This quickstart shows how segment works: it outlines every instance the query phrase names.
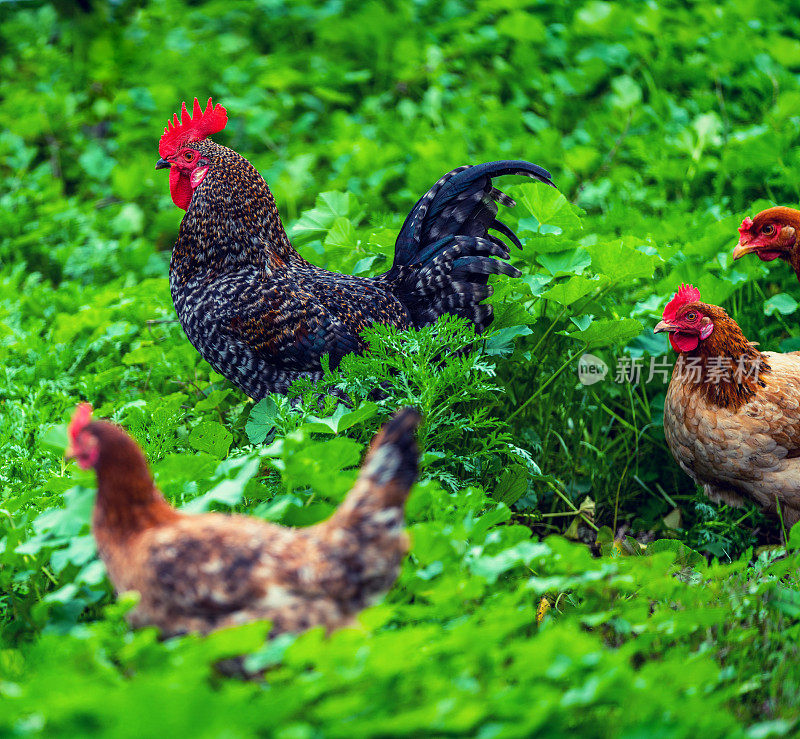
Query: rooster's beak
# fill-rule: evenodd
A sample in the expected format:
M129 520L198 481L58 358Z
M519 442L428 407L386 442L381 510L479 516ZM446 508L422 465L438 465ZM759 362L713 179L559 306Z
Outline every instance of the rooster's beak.
M171 166L171 162L164 158L160 158L155 165L155 169L157 170L165 168L169 168Z
M653 330L654 334L656 333L667 332L674 330L674 326L668 322L664 320L662 320L655 326Z

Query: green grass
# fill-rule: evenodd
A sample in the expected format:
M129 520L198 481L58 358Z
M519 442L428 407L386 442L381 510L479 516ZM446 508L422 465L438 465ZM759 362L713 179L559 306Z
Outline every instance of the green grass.
M753 508L731 509L708 502L673 462L661 426L665 383L614 383L618 359L670 359L664 339L650 332L670 294L684 281L700 286L704 300L724 305L752 341L783 351L800 348L796 277L786 266L729 260L740 219L769 203L796 204L800 124L800 23L782 2L494 2L100 2L87 14L67 2L0 4L0 673L0 734L253 736L403 735L772 736L793 734L800 716L798 534L790 538L788 556L758 547L778 542L777 525ZM211 95L228 108L230 124L216 139L240 151L265 174L299 251L319 265L353 274L385 270L399 226L413 203L442 173L462 163L521 157L548 167L561 190L504 181L519 206L501 215L525 243L512 257L524 279L495 281L495 323L483 342L457 321L407 335L376 328L370 355L348 358L322 385L346 391L352 409L299 385L296 405L278 396L253 404L202 361L175 322L167 282L168 257L181 217L155 164L160 131L181 100ZM80 399L126 427L143 446L164 494L188 510L236 510L288 525L306 525L329 515L349 488L368 440L396 406L410 402L424 410L422 473L406 511L413 545L396 587L353 628L324 639L317 631L264 644L265 624L162 643L151 630L131 632L123 621L130 599L114 600L88 529L94 480L63 460L64 424ZM215 661L241 652L267 673L263 681L244 683L214 674ZM577 359L587 350L612 368L606 380L586 388L577 382ZM543 595L553 606L539 625L535 616ZM474 349L438 362L442 347Z

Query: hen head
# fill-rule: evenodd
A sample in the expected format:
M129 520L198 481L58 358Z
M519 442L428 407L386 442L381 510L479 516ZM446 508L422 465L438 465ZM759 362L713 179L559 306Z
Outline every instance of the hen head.
M654 329L654 333L669 332L670 343L675 351L679 353L692 351L698 348L700 342L705 340L711 335L715 328L713 312L713 307L700 302L700 291L692 285L682 285L664 309L661 320Z
M69 424L68 431L70 442L65 454L66 458L74 458L82 469L88 469L96 466L99 458L100 450L98 439L91 431L92 421L92 406L87 403L82 403L77 407Z
M192 115L188 112L185 101L182 105L180 121L176 113L166 127L159 143L160 158L156 164L156 169L170 168L170 189L173 202L184 211L188 208L195 190L203 181L208 173L211 162L209 155L202 143L208 136L223 130L227 123L227 113L225 108L219 104L214 106L210 97L204 111L195 97Z
M796 243L797 231L800 227L800 211L783 207L773 207L758 213L754 218L746 217L739 228L740 239L732 254L734 260L753 252L763 261L771 261L778 258L789 259L792 250Z

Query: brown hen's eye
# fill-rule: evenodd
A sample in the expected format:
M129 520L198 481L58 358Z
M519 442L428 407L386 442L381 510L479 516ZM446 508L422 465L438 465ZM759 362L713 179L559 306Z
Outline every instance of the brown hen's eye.
M698 315L694 312L689 312L686 316L687 321L692 321L696 320L697 316Z
M770 224L769 225L765 225L762 229L762 233L766 235L770 235L774 232L775 228L775 226Z

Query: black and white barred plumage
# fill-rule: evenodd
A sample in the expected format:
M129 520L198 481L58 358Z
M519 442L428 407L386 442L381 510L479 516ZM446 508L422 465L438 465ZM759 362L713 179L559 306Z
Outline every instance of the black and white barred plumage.
M191 144L208 163L208 174L195 191L182 223L170 266L170 285L177 313L187 336L205 359L253 399L275 392L285 393L295 379L321 377L321 356L328 354L334 368L345 354L365 348L359 333L373 322L405 328L429 326L444 312L467 318L481 331L492 322L492 308L480 302L492 293L487 283L489 274L521 275L507 261L510 247L488 231L495 230L519 245L516 235L496 220L499 204L514 205L513 201L491 185L493 176L524 175L552 185L548 171L525 161L504 161L461 167L443 176L414 206L398 236L392 269L376 277L356 277L331 272L306 262L293 248L284 229L269 187L251 164L234 152L207 139Z

